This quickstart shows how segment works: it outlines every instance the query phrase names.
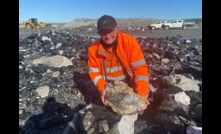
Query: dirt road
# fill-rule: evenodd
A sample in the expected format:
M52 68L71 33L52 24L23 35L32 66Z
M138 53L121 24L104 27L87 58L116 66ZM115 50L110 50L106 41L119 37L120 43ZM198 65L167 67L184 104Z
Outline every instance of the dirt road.
M184 29L186 30L181 29L177 29L163 30L151 30L145 31L141 33L131 33L134 35L141 35L149 37L160 37L169 36L176 35L180 35L186 38L202 38L202 28L196 28L192 29Z

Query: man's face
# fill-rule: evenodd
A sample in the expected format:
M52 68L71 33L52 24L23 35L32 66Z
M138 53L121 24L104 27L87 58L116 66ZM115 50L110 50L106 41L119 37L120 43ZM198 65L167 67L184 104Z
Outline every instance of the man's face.
M117 26L113 29L104 29L100 31L99 30L99 34L101 38L103 41L104 42L107 44L111 44L116 40L118 31L118 27Z

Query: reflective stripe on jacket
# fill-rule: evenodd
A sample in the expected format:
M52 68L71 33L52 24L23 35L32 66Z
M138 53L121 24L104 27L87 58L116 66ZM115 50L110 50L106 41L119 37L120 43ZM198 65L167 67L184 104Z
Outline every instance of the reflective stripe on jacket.
M117 41L116 52L127 73L130 77L135 83L135 92L136 92L142 96L146 96L148 92L149 79L148 74L148 67L145 61L143 53L141 48L137 41L133 36L126 34L122 32L118 32ZM101 91L105 89L106 85L104 63L107 55L106 55L104 47L100 44L100 39L98 39L92 44L88 47L88 57L89 75L94 84L96 85L99 91Z

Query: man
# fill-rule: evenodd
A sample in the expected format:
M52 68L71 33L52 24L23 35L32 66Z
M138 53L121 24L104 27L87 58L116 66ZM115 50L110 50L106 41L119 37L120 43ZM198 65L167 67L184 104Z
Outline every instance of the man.
M135 37L131 35L126 34L120 31L115 19L111 16L105 15L98 19L97 25L100 38L98 39L88 47L88 57L89 75L91 79L95 85L98 89L101 97L102 102L105 104L105 96L106 90L105 90L107 82L117 80L123 81L127 83L132 86L132 87L136 93L142 96L146 103L146 107L139 107L138 112L146 109L149 104L147 99L148 93L148 67L145 61L142 50Z

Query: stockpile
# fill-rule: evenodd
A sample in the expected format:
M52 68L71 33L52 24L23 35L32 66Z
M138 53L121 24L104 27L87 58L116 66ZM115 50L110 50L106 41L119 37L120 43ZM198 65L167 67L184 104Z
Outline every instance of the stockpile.
M105 133L103 132L116 133L120 131L116 127L122 116L117 114L109 108L103 107L96 89L89 77L87 73L88 69L86 62L87 56L87 46L96 39L94 38L71 34L66 30L62 30L58 32L48 31L41 33L36 33L31 35L24 39L19 39L19 127L20 133L73 133ZM184 133L189 126L202 127L202 59L202 43L201 39L186 39L179 36L167 36L159 38L137 38L142 48L149 68L151 97L149 97L151 104L145 112L136 120L134 128L136 133L150 133L159 132Z

